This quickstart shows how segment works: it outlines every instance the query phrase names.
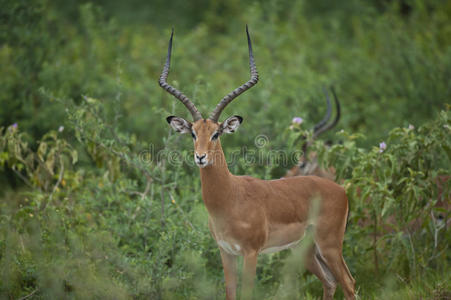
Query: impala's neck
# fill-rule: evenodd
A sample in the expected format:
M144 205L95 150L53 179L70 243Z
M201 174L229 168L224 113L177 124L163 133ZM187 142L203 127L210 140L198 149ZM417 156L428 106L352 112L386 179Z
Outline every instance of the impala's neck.
M202 190L202 196L209 213L213 213L224 208L231 199L230 194L233 190L232 183L232 175L228 169L225 157L219 140L214 155L214 160L212 164L204 168L200 168L200 174Z

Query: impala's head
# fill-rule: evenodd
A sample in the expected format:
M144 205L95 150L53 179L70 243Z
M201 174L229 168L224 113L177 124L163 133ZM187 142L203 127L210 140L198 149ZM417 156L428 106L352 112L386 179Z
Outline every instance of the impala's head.
M230 117L220 124L210 119L201 119L192 123L182 118L174 116L168 116L167 121L176 132L183 133L187 133L192 136L194 144L194 159L196 164L201 168L205 167L214 163L216 155L222 155L221 152L219 137L225 133L233 133L240 125L243 119L239 116L234 116Z
M251 76L250 80L241 86L231 92L222 99L207 119L202 118L201 114L189 98L166 82L169 72L172 47L173 31L170 38L167 56L163 71L160 77L159 83L161 87L181 101L191 114L193 118L193 122L188 121L180 117L172 116L167 117L167 121L174 130L183 134L187 133L192 136L194 143L194 158L197 165L202 168L214 163L216 155L222 155L219 138L223 133L233 133L239 126L244 118L237 116L228 117L224 122L218 122L221 113L230 102L245 91L255 85L258 81L258 75L253 56L252 47L247 25L246 30L249 52L249 60Z
M318 162L317 153L312 151L308 151L314 140L321 134L333 128L338 122L340 118L340 104L335 92L333 88L331 88L334 97L336 108L336 116L332 123L328 124L329 120L330 121L332 109L330 100L326 88L324 91L326 97L327 105L327 111L323 119L313 127L313 135L311 140L304 142L302 150L303 150L303 153L299 160L298 164L286 172L285 177L290 177L302 175L304 176L309 175L314 175L327 178L334 180L335 178L335 169L331 168L326 170L322 169Z

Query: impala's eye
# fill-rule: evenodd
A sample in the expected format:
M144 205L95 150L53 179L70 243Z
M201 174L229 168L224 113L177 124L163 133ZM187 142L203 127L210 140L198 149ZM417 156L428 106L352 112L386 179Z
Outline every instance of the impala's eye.
M219 134L217 131L211 138L212 141L217 140L219 136Z
M194 132L191 132L193 139L196 140L196 134L195 136Z

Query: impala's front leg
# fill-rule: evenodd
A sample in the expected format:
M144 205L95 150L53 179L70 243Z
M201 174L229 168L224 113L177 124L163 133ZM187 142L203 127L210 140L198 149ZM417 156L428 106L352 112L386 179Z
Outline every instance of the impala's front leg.
M258 254L257 252L251 252L253 253L246 254L244 257L243 276L242 285L241 290L242 288L242 298L243 300L247 300L252 298L252 293L256 271L257 258Z
M235 300L236 296L237 277L236 266L236 256L231 255L227 253L220 248L220 251L223 267L225 279L226 289L226 299L229 300Z

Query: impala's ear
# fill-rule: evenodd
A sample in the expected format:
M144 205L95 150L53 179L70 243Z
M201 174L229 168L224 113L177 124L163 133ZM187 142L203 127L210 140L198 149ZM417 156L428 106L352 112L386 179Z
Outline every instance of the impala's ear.
M227 133L232 133L236 131L242 122L243 120L244 119L240 116L235 115L235 116L230 117L223 122L221 123L220 128L222 132Z
M184 119L179 117L174 116L170 116L166 118L167 121L175 131L183 134L184 133L188 133L192 132L191 127L192 129L192 124Z

